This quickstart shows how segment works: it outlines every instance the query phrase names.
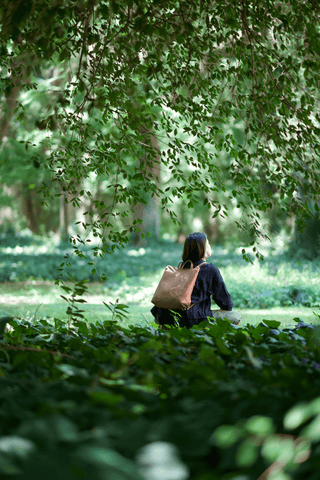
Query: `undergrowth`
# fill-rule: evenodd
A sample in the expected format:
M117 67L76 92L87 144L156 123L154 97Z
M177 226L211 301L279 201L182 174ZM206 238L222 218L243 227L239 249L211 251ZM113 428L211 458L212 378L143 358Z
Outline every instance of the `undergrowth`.
M236 328L227 322L218 320L216 324L190 330L173 328L166 332L159 332L152 327L132 326L128 328L112 322L98 322L94 324L63 322L57 319L33 322L10 320L10 329L0 341L0 479L67 480L81 479L154 480L173 478L198 480L255 480L275 468L280 480L318 479L318 464L320 408L319 390L320 386L320 330L299 323L295 329L279 330L279 323L271 321L256 327L248 325ZM9 318L0 320L2 329Z

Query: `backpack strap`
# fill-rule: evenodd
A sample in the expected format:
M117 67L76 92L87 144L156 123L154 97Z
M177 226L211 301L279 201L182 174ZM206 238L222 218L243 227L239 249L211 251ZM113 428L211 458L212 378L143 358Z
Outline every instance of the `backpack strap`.
M177 267L183 269L184 269L185 265L189 262L190 262L190 268L193 268L193 264L191 260L187 260L184 262L180 262L179 266Z
M200 303L198 302L193 303L195 304L189 305L191 306L186 309L187 310L188 310L192 307L197 303ZM200 267L205 263L207 262L203 261L202 263L198 265Z
M187 260L184 262L180 262L179 266L178 267L178 268L182 268L183 269L185 265L189 262L190 262L191 266L190 264L190 268L193 268L193 264L191 260ZM207 262L203 261L202 263L198 265L199 267L205 263Z

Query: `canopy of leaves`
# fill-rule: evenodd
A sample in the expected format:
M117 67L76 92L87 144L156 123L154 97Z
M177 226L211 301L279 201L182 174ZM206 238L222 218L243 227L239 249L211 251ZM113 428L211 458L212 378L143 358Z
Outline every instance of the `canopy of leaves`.
M54 89L54 100L43 108L37 126L48 134L40 141L47 160L40 162L37 149L33 160L51 172L51 181L44 181L43 190L44 196L61 195L61 190L71 193L73 205L78 206L90 192L81 186L91 172L108 177L112 200L109 206L97 201L98 219L82 223L97 234L107 227L110 241L123 244L137 225L128 225L122 232L115 227L114 219L119 215L125 218L128 212L119 207L123 204L131 207L138 202L145 203L145 193L157 197L159 204L176 220L169 203L185 194L191 209L201 193L206 192L205 205L216 208L214 215L227 214L227 205L214 200L214 193L224 191L244 214L239 227L249 223L254 234L263 235L259 220L261 212L274 208L297 214L299 227L318 209L319 173L319 114L318 110L319 74L319 3L314 1L233 1L91 0L26 0L18 3L6 0L0 6L1 42L0 56L1 88L7 98L15 86L38 90L41 83L41 69L54 64L61 69L61 79ZM227 152L229 156L228 175L235 187L229 190L218 165L219 156ZM231 127L240 123L246 137L240 143ZM160 185L159 176L170 174L166 185ZM17 119L23 121L25 113L21 110ZM222 127L230 123L230 132ZM176 136L181 127L183 135ZM182 165L189 166L187 174Z

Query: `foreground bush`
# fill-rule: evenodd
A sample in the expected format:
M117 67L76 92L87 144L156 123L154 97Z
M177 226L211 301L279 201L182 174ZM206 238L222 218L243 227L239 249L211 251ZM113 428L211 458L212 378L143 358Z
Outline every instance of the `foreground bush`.
M319 394L320 376L319 330L300 325L293 330L280 331L278 322L268 321L265 326L236 328L222 320L203 329L173 329L163 333L137 326L125 329L113 322L67 325L56 319L51 323L44 319L36 323L11 321L11 333L5 333L0 342L0 479L55 479L63 480L86 479L174 479L212 480L232 479L255 480L264 472L267 480L269 472L287 472L287 476L271 477L281 479L318 478L320 437L319 428L320 400L315 400Z

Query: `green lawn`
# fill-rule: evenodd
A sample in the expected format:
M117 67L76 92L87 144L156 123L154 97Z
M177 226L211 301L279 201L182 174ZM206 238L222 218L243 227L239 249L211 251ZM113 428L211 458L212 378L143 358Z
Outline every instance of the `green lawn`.
M7 314L23 318L42 318L46 317L53 318L67 319L66 311L67 303L61 299L62 290L51 282L27 282L15 283L8 282L0 284L0 300L1 304L0 311L1 315ZM85 296L87 303L80 306L85 311L84 316L90 323L111 318L111 313L102 302L114 302L117 296L120 302L129 304L129 317L127 322L134 324L140 323L144 325L148 322L154 326L153 317L150 313L151 303L150 286L145 286L145 279L141 279L140 292L143 297L140 302L135 297L132 303L126 301L127 297L121 297L121 288L113 290L100 284L89 284L89 294ZM305 322L317 324L319 320L313 313L319 310L314 307L293 306L289 307L277 307L261 309L235 309L241 313L244 325L248 323L255 325L264 319L281 321L283 326L294 325L293 318L298 317ZM130 285L121 287L130 291Z
M319 323L319 318L312 312L319 313L320 297L320 261L290 261L282 254L267 256L265 262L254 260L253 264L245 262L238 251L228 251L216 246L209 260L219 268L235 305L234 309L242 314L244 324L249 323L255 325L264 319L281 321L283 326L294 324L293 318L298 317L309 323ZM174 243L163 242L156 245L136 250L129 247L113 254L112 263L101 260L101 267L108 275L109 280L105 284L94 281L87 283L88 291L83 297L88 303L78 305L85 311L84 315L89 322L111 318L110 312L103 303L115 303L118 298L120 303L130 306L128 322L134 324L139 323L154 322L150 313L152 296L160 279L165 265L177 265L181 259L182 246ZM12 270L13 264L22 269L20 273L16 273L15 281L4 281L0 283L0 313L12 315L23 318L55 318L67 319L66 311L67 303L61 298L61 294L68 296L53 280L53 265L57 265L56 251L49 244L41 247L45 251L35 250L40 247L34 246L32 251L26 250L32 247L6 248L0 248L2 279ZM85 260L74 258L74 272L85 278L91 278ZM29 269L35 265L37 276ZM27 278L23 281L16 281L20 278ZM39 278L52 278L43 281Z

